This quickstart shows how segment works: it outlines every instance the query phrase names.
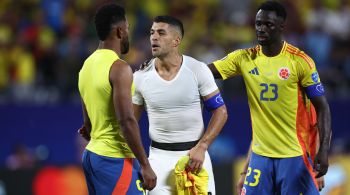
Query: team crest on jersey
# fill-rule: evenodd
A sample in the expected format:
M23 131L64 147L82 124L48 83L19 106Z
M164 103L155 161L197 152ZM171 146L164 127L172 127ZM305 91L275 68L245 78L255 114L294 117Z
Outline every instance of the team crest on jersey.
M279 69L278 74L279 78L282 80L286 80L288 79L290 75L290 71L289 68L285 67L283 67Z
M313 72L311 76L312 80L316 83L318 82L319 77L317 72Z

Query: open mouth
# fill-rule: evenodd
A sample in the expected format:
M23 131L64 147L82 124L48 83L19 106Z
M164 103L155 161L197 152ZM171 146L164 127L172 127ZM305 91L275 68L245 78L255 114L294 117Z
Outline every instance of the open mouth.
M152 49L156 49L161 47L157 44L151 44Z

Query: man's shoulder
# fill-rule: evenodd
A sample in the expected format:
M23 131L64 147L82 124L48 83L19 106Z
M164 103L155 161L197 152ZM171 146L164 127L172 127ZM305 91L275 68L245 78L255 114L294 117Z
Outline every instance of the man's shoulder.
M291 59L300 62L298 63L307 64L311 68L315 66L313 59L307 54L302 50L301 50L297 47L291 44L287 43L285 49L286 53Z
M190 70L194 71L201 68L208 66L203 62L190 56L184 55L183 56L183 65L190 69Z
M154 64L154 58L150 58L152 59L148 59L142 63L139 67L134 73L133 75L135 83L136 82L141 82L145 79L149 77L153 66Z
M237 49L231 52L226 56L222 59L228 58L229 59L241 59L248 58L255 59L258 54L260 50L260 48L257 44L257 46L249 47L250 48Z
M150 70L153 64L155 58L151 58L146 60L141 64L140 65L136 72L146 72Z

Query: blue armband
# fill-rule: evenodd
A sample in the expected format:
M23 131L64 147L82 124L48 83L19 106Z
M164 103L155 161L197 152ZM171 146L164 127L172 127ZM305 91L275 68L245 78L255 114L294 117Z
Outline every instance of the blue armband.
M318 83L313 85L312 85L305 88L306 93L309 99L310 98L316 97L320 96L323 96L324 94L324 88L322 84L323 83Z
M204 105L207 110L210 111L211 111L219 107L220 107L225 104L222 97L220 93L217 93L217 94L204 101Z

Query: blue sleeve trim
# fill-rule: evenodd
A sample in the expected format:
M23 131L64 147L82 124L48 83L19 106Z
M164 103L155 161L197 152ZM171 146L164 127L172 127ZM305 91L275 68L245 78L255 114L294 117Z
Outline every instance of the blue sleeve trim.
M219 107L220 107L225 104L223 99L220 93L217 93L217 94L204 101L204 105L207 110L210 111L214 110Z
M323 83L319 83L312 85L305 88L306 93L309 99L310 98L316 97L323 96L325 92L324 93L324 88L322 84Z

